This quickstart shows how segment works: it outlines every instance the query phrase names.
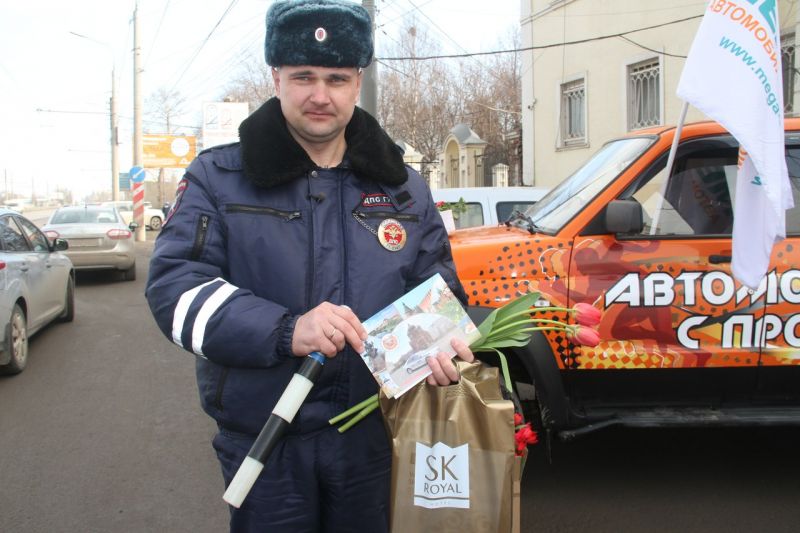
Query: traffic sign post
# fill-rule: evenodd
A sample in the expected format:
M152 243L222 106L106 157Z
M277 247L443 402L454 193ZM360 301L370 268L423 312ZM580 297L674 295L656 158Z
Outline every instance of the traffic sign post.
M141 242L146 240L146 228L144 222L144 197L145 189L144 182L146 174L144 167L134 166L129 171L130 178L133 185L133 220L139 225L135 232L136 236L136 241Z

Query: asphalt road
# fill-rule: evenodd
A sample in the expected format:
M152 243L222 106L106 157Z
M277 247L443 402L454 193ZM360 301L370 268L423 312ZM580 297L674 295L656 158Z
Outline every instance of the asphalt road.
M224 487L210 443L215 427L200 409L195 385L193 357L168 342L156 328L142 295L152 241L138 244L138 279L133 282L116 281L113 276L94 274L79 275L76 294L77 314L74 323L52 325L31 339L29 367L18 376L0 378L0 532L226 532L228 511L221 498ZM800 429L758 429L635 431L611 429L554 448L553 463L548 463L543 445L534 446L523 480L522 532L726 532L749 531L794 532L800 529Z

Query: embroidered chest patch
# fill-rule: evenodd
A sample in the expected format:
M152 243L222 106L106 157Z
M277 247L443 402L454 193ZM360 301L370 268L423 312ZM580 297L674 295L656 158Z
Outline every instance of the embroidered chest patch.
M365 208L374 207L394 207L390 197L382 193L362 193L362 200L360 205Z

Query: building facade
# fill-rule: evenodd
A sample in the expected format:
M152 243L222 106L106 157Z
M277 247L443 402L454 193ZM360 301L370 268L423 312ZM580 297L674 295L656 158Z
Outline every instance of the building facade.
M474 187L485 186L484 179L483 157L487 142L482 139L466 124L458 124L451 131L444 141L441 153L439 157L439 170L437 183L431 183L431 188Z
M636 0L522 0L521 27L523 54L522 88L523 136L523 184L552 187L574 171L607 141L642 128L677 123L682 105L676 91L685 60L708 3L704 0L681 2L643 2ZM779 4L784 82L785 113L790 117L800 105L795 84L795 45L799 21L795 2L783 2ZM707 120L706 116L690 105L686 121Z

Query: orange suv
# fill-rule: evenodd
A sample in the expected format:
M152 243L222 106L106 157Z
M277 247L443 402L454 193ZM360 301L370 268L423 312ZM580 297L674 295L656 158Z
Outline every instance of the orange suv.
M538 410L543 427L565 439L609 425L648 426L800 423L800 178L800 119L786 119L786 156L796 207L786 213L787 238L774 246L769 273L756 291L750 291L732 278L730 260L738 142L713 121L684 126L671 175L665 169L675 127L650 128L607 143L584 165L524 213L518 213L504 226L457 230L450 237L458 274L470 299L470 314L477 320L525 291L540 291L540 304L568 307L587 302L603 312L599 330L601 341L596 347L575 346L562 333L537 334L526 348L506 350L516 383L521 397Z

